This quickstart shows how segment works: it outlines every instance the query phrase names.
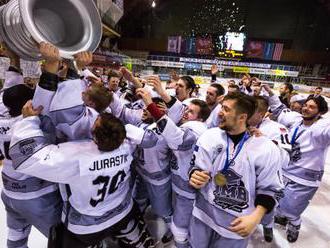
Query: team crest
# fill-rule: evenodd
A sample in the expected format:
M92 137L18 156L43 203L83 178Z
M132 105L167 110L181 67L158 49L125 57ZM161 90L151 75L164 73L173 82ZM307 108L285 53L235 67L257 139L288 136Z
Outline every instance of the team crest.
M19 144L19 147L20 153L26 156L32 155L34 153L34 149L37 147L37 143L36 143L35 139L29 139L25 141L24 141Z
M222 151L223 149L223 145L219 144L221 145L216 146L215 148L215 152L218 156Z
M249 193L245 187L244 182L241 180L242 176L241 176L231 169L228 169L224 174L227 180L227 184L223 186L217 186L215 191L213 192L215 197L214 203L224 209L229 209L241 213L244 209L248 208L249 197Z

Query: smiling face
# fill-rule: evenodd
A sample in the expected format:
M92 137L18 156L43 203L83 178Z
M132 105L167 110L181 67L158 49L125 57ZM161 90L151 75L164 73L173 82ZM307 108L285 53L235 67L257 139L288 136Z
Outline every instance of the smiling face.
M318 118L320 115L319 111L318 106L315 102L315 101L311 99L311 100L306 101L302 108L302 116L304 120L312 120Z
M237 113L235 105L236 105L236 100L229 99L231 100L227 100L223 101L221 111L220 109L219 116L221 121L219 127L224 130L229 132L235 130L236 127L240 125L242 114Z
M111 77L108 83L108 86L110 91L115 92L118 90L120 81L120 78L116 77Z

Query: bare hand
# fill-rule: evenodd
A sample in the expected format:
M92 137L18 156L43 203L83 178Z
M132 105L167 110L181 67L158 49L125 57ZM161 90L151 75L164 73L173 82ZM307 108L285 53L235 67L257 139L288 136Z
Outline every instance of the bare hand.
M261 87L265 89L269 94L270 92L271 94L272 90L268 84L262 84L262 86Z
M132 72L130 71L125 67L121 67L119 71L120 71L125 79L131 82L132 82L136 79L135 78Z
M32 105L32 101L30 100L23 106L22 111L23 118L29 117L32 116L36 116L40 115L43 109L43 106L39 106L38 108L34 109Z
M207 184L210 179L209 172L207 171L203 171L195 170L191 176L189 182L191 186L197 189L201 189L202 188Z
M246 215L248 216L244 216L236 218L231 224L230 230L234 232L243 237L246 237L252 233L255 229L259 222L253 215Z
M93 84L97 84L98 85L103 86L103 82L102 82L101 78L93 77L94 76L89 76L88 75L87 80Z
M211 67L211 74L213 75L217 74L219 70L218 69L217 65L215 64L214 63Z
M76 62L79 71L83 69L87 66L92 63L93 59L93 55L92 52L86 51L82 52L80 52L74 55L74 58Z
M39 48L39 50L44 60L45 58L46 62L59 62L61 59L59 52L59 49L55 46L49 43L43 42L41 42Z
M146 89L142 88L140 88L136 90L137 95L142 98L146 106L150 105L153 102L152 99L150 92Z
M147 79L147 84L153 87L153 88L159 95L163 95L162 94L164 90L162 86L162 84L158 76L149 76Z
M0 52L4 54L7 57L11 59L19 59L18 55L16 54L9 48L8 47L4 42L0 42Z
M168 109L165 103L163 102L159 102L158 104L157 102L157 106L163 113L167 113L168 111Z

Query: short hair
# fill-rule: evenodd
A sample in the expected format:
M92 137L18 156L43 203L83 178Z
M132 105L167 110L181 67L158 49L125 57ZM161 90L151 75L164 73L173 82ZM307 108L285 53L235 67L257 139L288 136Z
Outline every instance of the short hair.
M20 115L21 115L23 106L27 103L26 102L32 99L34 95L34 90L27 86L28 85L19 84L4 90L3 97L3 102L5 106L9 109L9 113L11 117L16 117Z
M257 104L257 108L256 111L259 112L267 112L269 107L269 103L268 103L267 99L263 98L265 97L260 96L256 96L254 97L255 99Z
M253 97L240 92L234 92L230 94L228 94L225 96L223 101L230 100L235 100L235 104L236 110L237 112L243 114L247 114L247 120L251 118L255 112L257 108L257 104L255 98Z
M239 90L240 89L238 85L234 84L230 84L229 83L228 88L235 88L238 92Z
M109 113L101 113L98 118L97 120L99 120L100 124L95 127L92 131L93 136L96 144L97 144L99 150L102 151L112 151L120 147L126 138L126 130L124 124L117 118L113 115Z
M187 88L188 89L192 89L192 91L190 92L190 96L194 90L196 87L196 86L195 82L193 78L189 76L183 76L179 78L183 81L184 81Z
M210 115L211 111L206 102L202 100L197 99L193 99L191 102L191 104L193 104L199 106L200 110L198 115L198 119L199 118L203 120L203 122L207 120Z
M213 83L209 86L212 87L216 88L217 92L217 96L220 96L225 94L225 90L222 85L215 83Z
M91 101L95 104L95 110L100 113L106 109L110 104L111 103L113 98L112 94L109 90L109 89L102 85L94 84L92 84L88 90L88 96Z
M322 92L323 88L319 86L315 88L315 90L318 89L320 89Z
M247 77L247 78L251 79L251 78L250 74L246 73L245 72L242 76L243 79L243 77Z
M121 78L122 76L121 72L114 70L110 70L107 74L109 81L112 77Z
M293 85L290 83L287 82L285 83L284 84L289 91L291 94L294 89Z

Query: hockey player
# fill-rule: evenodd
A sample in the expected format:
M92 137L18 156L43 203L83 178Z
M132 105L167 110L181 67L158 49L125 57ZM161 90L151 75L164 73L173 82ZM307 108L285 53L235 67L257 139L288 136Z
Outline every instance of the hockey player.
M193 248L216 247L247 247L248 237L259 223L265 214L272 211L276 203L274 196L283 188L279 176L281 158L279 150L274 143L265 137L250 137L247 131L247 121L253 115L255 108L255 101L252 97L239 93L235 93L225 96L220 114L221 120L220 128L214 128L207 131L199 138L195 147L195 151L191 162L194 167L190 173L190 184L197 189L196 198L193 210L193 216L190 226L190 242ZM259 151L257 147L268 147Z
M145 196L142 191L146 189L147 193L147 197L150 202L153 213L162 218L167 225L168 229L162 239L162 243L169 243L172 239L172 235L169 228L171 223L171 219L173 211L172 204L172 190L171 183L170 160L172 155L165 139L161 136L154 119L146 108L142 110L136 110L128 108L123 104L115 94L110 105L110 108L113 114L119 118L126 124L133 124L146 131L146 135L152 133L157 136L157 143L154 147L145 148L138 146L134 154L134 167L138 174L142 178L137 178L136 191L136 197L140 205L141 211L144 207ZM159 106L163 101L159 98L152 98L152 101ZM139 92L140 88L136 91ZM144 91L148 91L145 88Z
M192 212L193 202L195 198L195 191L189 184L188 172L190 168L189 164L193 153L193 148L199 136L207 130L205 122L210 113L210 110L204 101L196 99L192 100L180 122L182 125L179 127L167 116L163 112L160 116L156 105L152 103L150 94L141 88L137 93L142 96L144 101L150 112L157 121L158 130L174 153L177 159L177 163L173 165L171 169L172 173L172 180L173 190L175 193L175 203L172 226L171 228L176 244L177 248L189 247L188 238L188 229Z
M248 121L250 131L257 129L260 135L264 135L273 141L279 148L281 153L282 161L281 167L286 167L289 162L289 152L291 152L291 145L289 140L289 136L287 128L279 123L271 120L265 117L269 107L267 99L261 96L255 96L257 104L257 108L255 113ZM269 214L265 215L261 223L263 224L263 232L265 241L270 242L273 240L273 226L274 222L273 219L275 210L274 210ZM279 170L281 178L283 173Z
M34 91L22 83L15 86L14 81L18 82L23 81L23 77L18 67L12 66L8 69L10 70L6 75L6 82L13 82L10 86L7 84L3 94L3 100L4 104L9 111L9 117L0 118L0 148L4 156L2 174L3 187L1 197L6 209L8 231L7 244L7 248L14 248L27 247L28 239L32 226L36 227L44 236L48 237L50 229L52 226L60 222L62 203L58 190L58 186L53 183L15 171L12 165L12 161L9 155L9 148L13 125L22 119L21 110L25 103L33 97ZM15 65L19 66L19 63Z
M292 146L292 151L290 155L290 161L288 165L282 169L285 180L284 198L280 200L275 222L283 225L287 225L287 238L289 242L294 242L298 239L301 222L301 215L307 207L317 190L321 182L324 171L324 165L326 152L329 145L330 137L330 120L322 118L322 115L328 112L328 106L326 101L321 97L307 99L303 106L301 115L295 112L292 112L283 105L274 109L274 113L278 113L278 121L284 125L289 123L290 137L290 142Z
M32 175L51 181L60 183L61 194L65 204L62 221L65 225L62 235L54 237L64 247L84 248L97 243L106 237L111 236L119 239L124 247L153 247L153 242L143 222L139 221L139 214L134 205L131 193L131 177L130 166L135 145L143 143L143 130L142 134L132 126L125 127L117 118L110 114L104 113L99 116L95 122L92 130L93 140L85 140L75 141L54 145L48 143L40 129L40 120L38 116L41 110L34 110L30 101L23 108L24 119L17 124L13 132L12 141L9 154L13 159L13 165L17 171Z
M56 135L58 140L62 141L88 138L92 137L90 130L98 115L98 113L104 111L111 101L111 94L104 86L96 84L86 85L86 81L80 79L70 80L59 83L59 78L57 74L60 59L59 50L55 46L43 42L40 45L40 52L45 60L47 66L40 78L33 101L34 106L40 105L44 107L42 114L48 117L56 130ZM82 52L76 55L77 67L81 71L83 67L92 62L92 54L89 52Z
M166 104L168 108L168 115L176 124L180 121L185 111L186 107L192 99L191 97L195 87L196 87L194 80L189 76L185 76L181 77L176 86L176 97L170 96L163 88L160 80L158 76L151 76L147 78L148 85L152 86L155 91L159 94Z

